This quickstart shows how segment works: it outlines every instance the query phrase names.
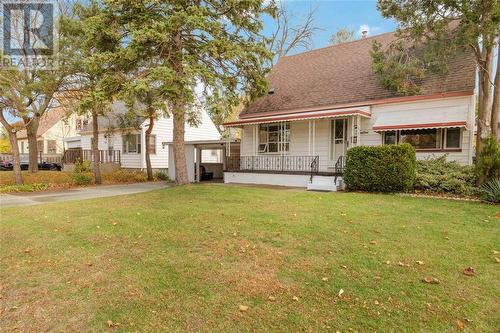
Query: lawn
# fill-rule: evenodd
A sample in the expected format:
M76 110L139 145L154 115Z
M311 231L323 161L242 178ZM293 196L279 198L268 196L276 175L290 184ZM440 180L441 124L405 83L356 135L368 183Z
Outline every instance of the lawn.
M500 264L496 262L500 248L500 206L466 202L354 193L314 193L305 191L218 185L191 185L129 196L0 210L0 265L0 331L167 331L246 332L265 331L288 332L304 331L413 332L492 332L500 329ZM468 266L475 268L472 277L463 273ZM425 283L424 278L438 279L439 283Z

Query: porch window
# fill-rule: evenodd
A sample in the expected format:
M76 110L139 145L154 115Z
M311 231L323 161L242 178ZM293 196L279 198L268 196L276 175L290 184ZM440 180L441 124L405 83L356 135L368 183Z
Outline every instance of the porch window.
M395 131L388 131L384 133L384 144L397 144L397 132Z
M53 154L57 153L57 147L56 140L47 140L47 153L49 154Z
M42 140L38 140L37 143L37 150L40 154L41 151L43 154L44 150L44 141Z
M123 136L123 153L126 154L140 154L141 152L141 141L140 134L130 134Z
M290 148L290 122L281 122L279 123L260 124L259 129L259 142L258 149L259 153L288 153Z

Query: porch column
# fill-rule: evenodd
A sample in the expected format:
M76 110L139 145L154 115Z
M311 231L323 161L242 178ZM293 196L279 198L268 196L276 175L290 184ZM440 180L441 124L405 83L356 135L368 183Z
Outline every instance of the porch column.
M201 178L200 174L201 172L201 163L202 149L198 147L196 147L196 164L195 162L196 168L196 176L195 180L196 182L200 182Z

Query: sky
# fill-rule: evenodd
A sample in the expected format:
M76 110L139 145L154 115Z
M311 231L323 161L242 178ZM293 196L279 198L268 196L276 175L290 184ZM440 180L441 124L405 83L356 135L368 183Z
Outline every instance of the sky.
M382 33L394 31L397 25L393 21L383 18L377 10L376 5L376 1L371 1L353 0L349 1L327 0L281 0L288 12L292 14L292 25L298 25L311 8L316 8L315 25L323 30L316 32L313 38L313 43L312 48L318 48L328 46L330 36L340 28L345 27L356 31L356 37L359 38L362 30L368 30L368 36L378 35ZM266 18L264 24L265 27L264 32L268 36L274 30L275 26L271 18ZM305 50L296 50L295 53L300 52Z

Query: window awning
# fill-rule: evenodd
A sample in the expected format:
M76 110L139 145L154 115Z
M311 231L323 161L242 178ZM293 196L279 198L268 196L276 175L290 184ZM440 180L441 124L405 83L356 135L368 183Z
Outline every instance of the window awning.
M449 107L447 108L438 108L414 110L394 111L384 113L377 115L373 128L374 131L409 130L413 129L442 128L466 127L467 123L467 108L461 107Z
M223 126L230 127L236 127L244 125L289 121L294 121L314 119L343 117L359 115L360 116L370 118L371 114L369 107L359 107L361 108L337 109L305 112L299 113L270 116L254 117L226 123Z

